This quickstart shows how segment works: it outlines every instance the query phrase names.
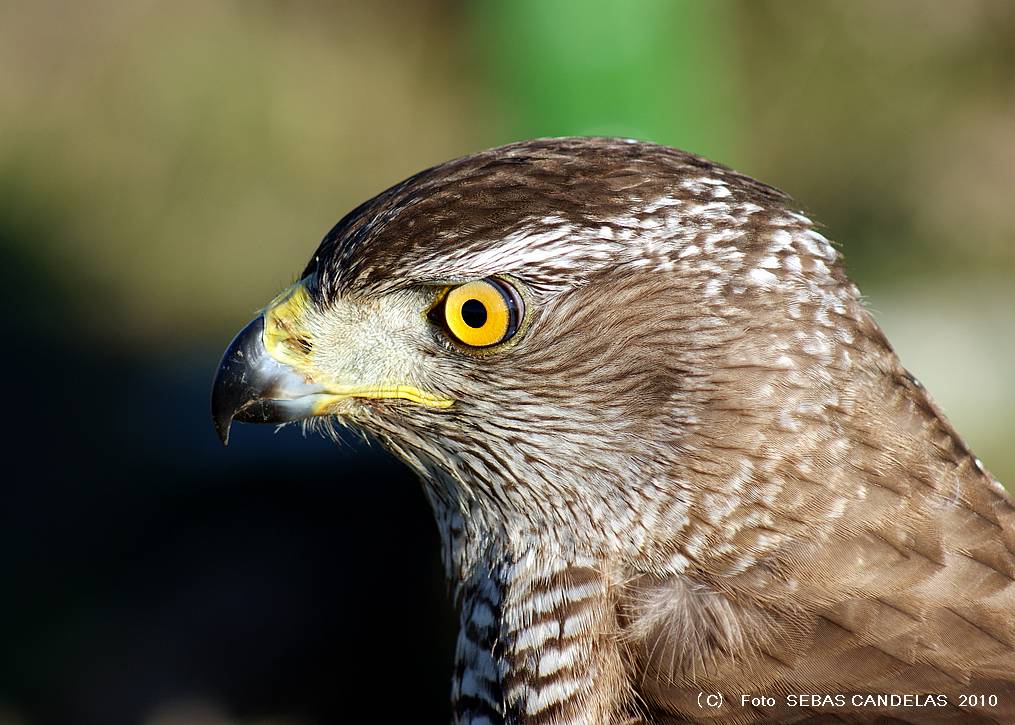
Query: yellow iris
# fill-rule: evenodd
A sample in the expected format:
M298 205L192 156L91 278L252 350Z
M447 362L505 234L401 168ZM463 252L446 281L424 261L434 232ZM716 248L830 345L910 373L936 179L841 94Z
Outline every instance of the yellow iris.
M462 285L449 291L444 301L444 318L448 329L454 337L464 344L474 347L484 347L500 343L512 334L517 326L517 310L512 299L499 283L488 280L479 280Z

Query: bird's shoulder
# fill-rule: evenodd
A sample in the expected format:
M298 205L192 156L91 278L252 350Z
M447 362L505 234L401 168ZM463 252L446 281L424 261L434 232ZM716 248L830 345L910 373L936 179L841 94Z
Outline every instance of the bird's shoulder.
M639 695L655 718L699 715L698 692L724 692L730 720L716 712L717 722L792 722L816 715L821 710L785 707L787 694L941 693L949 706L915 709L912 722L1015 722L1015 508L1011 499L970 452L914 378L900 368L866 384L884 386L874 394L888 402L850 416L849 445L827 451L824 480L809 480L791 453L766 474L783 480L773 497L750 504L767 510L763 518L734 510L724 532L699 521L700 556L689 556L687 536L671 542L683 570L661 574L651 569L633 572L618 596L618 617ZM992 710L964 712L958 709L963 694L998 695L1000 704ZM741 708L739 695L776 694L779 707ZM869 709L857 717L885 716L889 711ZM777 546L752 548L752 542L777 540Z

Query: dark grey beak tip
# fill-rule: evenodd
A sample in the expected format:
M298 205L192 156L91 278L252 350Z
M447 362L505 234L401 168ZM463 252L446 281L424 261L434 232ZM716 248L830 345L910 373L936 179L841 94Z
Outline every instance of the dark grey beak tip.
M263 354L262 335L264 328L263 316L258 316L237 334L226 350L219 365L213 384L211 396L211 411L214 427L223 445L228 445L229 435L232 422L238 412L251 402L257 399L262 391L262 386L253 383L252 367Z
M211 411L213 424L220 439L224 445L228 444L230 428L234 421L264 424L280 424L304 419L314 415L314 404L325 390L319 385L310 383L290 366L273 358L266 349L263 338L264 316L258 316L237 334L224 353L216 374L211 393Z
M232 420L230 419L215 419L214 425L219 438L223 446L228 446L230 429Z

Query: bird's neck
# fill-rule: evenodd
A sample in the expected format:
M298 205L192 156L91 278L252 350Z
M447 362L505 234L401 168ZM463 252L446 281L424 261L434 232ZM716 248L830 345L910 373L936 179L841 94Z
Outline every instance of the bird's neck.
M616 600L621 574L613 570L608 548L591 553L578 537L561 538L559 533L570 526L534 525L523 517L506 517L481 496L472 496L457 480L424 481L441 534L445 566L455 589L460 618L453 683L455 722L491 721L558 722L613 722L617 714L625 712L631 699L619 644Z
M563 558L552 543L536 538L523 551L511 544L511 537L492 536L477 529L475 519L438 511L449 570L455 579L460 618L453 683L455 722L491 721L558 722L572 717L574 722L611 722L631 701L623 659L618 646L615 593L617 585L607 562L588 557Z

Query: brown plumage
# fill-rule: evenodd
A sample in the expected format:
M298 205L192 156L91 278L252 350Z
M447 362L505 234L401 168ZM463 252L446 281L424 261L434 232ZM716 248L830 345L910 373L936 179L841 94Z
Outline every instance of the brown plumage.
M214 394L215 421L225 435L231 420L337 422L368 432L419 472L438 522L462 618L453 691L457 721L530 723L1015 722L1015 507L898 359L842 270L840 255L785 194L706 160L665 147L610 139L558 139L527 142L488 151L424 171L356 209L327 235L296 288L271 307L227 351ZM455 328L448 289L490 278L518 294L506 302L504 338L481 348L466 344L471 328ZM477 319L496 321L497 296Z

